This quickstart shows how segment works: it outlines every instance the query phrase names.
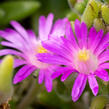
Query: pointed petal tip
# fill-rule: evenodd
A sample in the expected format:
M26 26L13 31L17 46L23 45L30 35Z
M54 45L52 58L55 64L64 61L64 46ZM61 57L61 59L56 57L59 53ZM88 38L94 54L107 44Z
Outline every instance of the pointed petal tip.
M3 36L5 35L5 31L1 30L0 31L0 35Z
M77 19L76 18L75 22L79 22L79 23L81 22Z
M61 78L61 82L64 82L66 80L63 78Z
M11 25L18 23L17 21L13 20L11 21L10 22Z
M95 87L93 90L93 93L95 97L98 93L99 87Z
M44 71L40 71L39 73L38 82L40 84L42 84L44 80L44 76L45 76L43 72Z
M45 20L45 16L40 16L39 19L39 21Z
M76 98L72 97L73 102L75 102L80 98Z
M105 82L109 81L109 75L107 71L103 69L99 70L95 72L96 76L103 80L103 81L107 81Z
M13 84L17 84L19 81L15 78L14 77Z
M49 92L49 94L52 90L52 84L51 86L49 85L50 86L45 85L47 92Z
M53 89L47 89L47 91L49 94L52 90Z
M52 13L50 13L47 15L53 18L54 16L54 14Z
M38 81L38 84L42 84L43 82L42 81Z
M52 74L51 77L53 79L57 78L56 77L56 74Z
M18 22L13 20L13 21L10 22L10 23L15 29L16 27L19 28L19 27L22 28L21 24Z

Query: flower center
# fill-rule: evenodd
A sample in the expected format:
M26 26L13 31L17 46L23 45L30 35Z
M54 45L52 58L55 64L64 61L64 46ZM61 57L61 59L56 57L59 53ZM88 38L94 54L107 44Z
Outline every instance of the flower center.
M88 49L85 48L81 49L79 51L75 52L73 59L73 67L81 73L87 74L92 73L97 69L98 65L98 60L96 56L97 55L95 55Z
M41 44L37 49L37 52L40 53L47 53L48 51L44 48L43 48Z
M34 49L31 50L30 54L28 54L29 59L28 57L30 63L40 69L45 69L49 67L50 65L49 64L38 61L36 57L36 54L41 53L47 53L48 51L44 48L43 47L41 44L41 42L38 42L36 46L35 45Z
M81 61L86 61L90 58L89 53L89 51L85 49L81 50L79 50L78 55L78 59Z

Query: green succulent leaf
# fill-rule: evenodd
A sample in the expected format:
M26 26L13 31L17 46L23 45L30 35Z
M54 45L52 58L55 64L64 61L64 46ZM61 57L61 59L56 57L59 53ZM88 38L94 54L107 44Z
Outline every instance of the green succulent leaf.
M72 11L68 13L67 16L70 21L75 21L76 19L80 19L78 15L74 12L73 13Z
M68 0L68 2L71 8L73 8L76 2L76 0Z
M25 18L30 15L38 9L40 5L39 2L35 1L28 1L30 2L26 1L17 1L13 2L15 1L11 1L9 2L5 2L0 4L0 25L4 25L9 23L11 19L12 20L20 20L24 18Z
M72 101L71 94L71 88L73 87L67 87L67 85L66 85L62 82L59 80L57 80L57 84L55 90L58 97L65 101Z
M88 27L91 27L93 23L94 19L98 17L101 6L101 2L94 0L90 0L88 3L84 12L81 19L83 21L87 24Z
M99 94L108 95L109 93L109 82L106 82L98 78L99 88Z
M103 18L96 18L95 17L94 22L93 24L95 28L98 32L100 29L104 29L102 30L106 31L106 28L102 19Z
M86 6L83 2L79 3L76 3L74 7L81 15L83 13Z
M50 93L48 93L48 92L44 90L43 92L39 93L37 97L39 100L41 104L46 104L44 105L53 106L55 108L63 109L67 109L70 108L68 109L72 108L72 103L71 105L72 101L70 102L66 102L58 97L54 90Z
M12 70L13 72L13 57L9 55L7 56L3 59L1 64L0 65L0 104L7 102L11 97L13 93L12 77L13 75Z
M93 99L91 104L90 109L104 109L105 106L108 102L109 104L109 97L107 96L96 96L98 97L94 97L94 99Z
M109 24L109 6L105 5L104 4L101 8L102 17L105 22L105 23Z
M11 87L12 85L12 80L13 72L12 74L13 68L13 57L9 55L7 56L3 59L1 64L0 65L0 91L3 90L1 91L6 91L11 90L9 89L13 87Z

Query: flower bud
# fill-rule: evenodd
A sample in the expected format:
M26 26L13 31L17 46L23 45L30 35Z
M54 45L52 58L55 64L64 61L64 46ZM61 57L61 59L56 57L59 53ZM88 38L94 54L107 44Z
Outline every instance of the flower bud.
M99 12L101 5L102 4L98 1L93 0L89 0L89 1L83 14L81 20L85 22L89 28L90 26L91 28L92 23L93 25L93 20L98 17Z
M105 5L104 4L101 8L101 11L103 19L105 22L105 23L109 24L109 6Z
M7 56L3 59L1 64L0 65L0 104L7 102L9 100L13 93L12 77L14 75L12 74L13 68L13 57L9 55Z

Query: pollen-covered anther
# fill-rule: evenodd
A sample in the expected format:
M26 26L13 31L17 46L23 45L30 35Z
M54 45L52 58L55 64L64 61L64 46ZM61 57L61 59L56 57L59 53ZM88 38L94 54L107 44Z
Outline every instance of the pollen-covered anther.
M40 53L47 53L48 51L40 45L37 49L37 52Z
M85 49L81 49L83 50L79 50L78 55L79 62L80 61L86 61L90 58L89 54L90 55L89 51Z

